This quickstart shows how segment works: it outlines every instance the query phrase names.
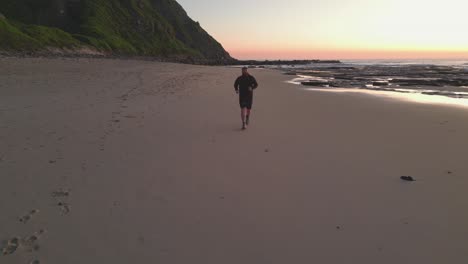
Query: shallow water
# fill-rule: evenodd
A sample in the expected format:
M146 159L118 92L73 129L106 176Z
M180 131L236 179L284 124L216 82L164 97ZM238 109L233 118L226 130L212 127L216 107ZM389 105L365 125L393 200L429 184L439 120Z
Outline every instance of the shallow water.
M391 99L400 100L419 103L428 104L447 105L465 107L468 109L468 99L453 98L445 96L437 95L430 95L418 93L403 93L384 91L370 90L354 88L304 88L305 90L319 92L345 93L360 93L374 96L385 97Z

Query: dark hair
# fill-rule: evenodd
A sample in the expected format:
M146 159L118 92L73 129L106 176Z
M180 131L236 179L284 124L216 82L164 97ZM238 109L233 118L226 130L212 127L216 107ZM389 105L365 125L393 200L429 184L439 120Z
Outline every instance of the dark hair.
M247 70L249 68L247 67L243 67L242 70Z

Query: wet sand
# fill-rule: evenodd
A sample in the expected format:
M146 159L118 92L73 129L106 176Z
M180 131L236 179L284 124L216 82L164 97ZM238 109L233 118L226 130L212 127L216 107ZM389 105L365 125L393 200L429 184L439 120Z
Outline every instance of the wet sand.
M467 108L417 103L355 93L332 93L308 91L287 83L290 77L273 70L251 69L260 85L256 93L252 123L246 132L240 130L239 110L232 84L240 70L228 67L211 67L147 62L91 59L4 59L0 60L0 235L1 263L190 263L435 263L468 263L468 121ZM413 176L416 182L403 182L400 176Z

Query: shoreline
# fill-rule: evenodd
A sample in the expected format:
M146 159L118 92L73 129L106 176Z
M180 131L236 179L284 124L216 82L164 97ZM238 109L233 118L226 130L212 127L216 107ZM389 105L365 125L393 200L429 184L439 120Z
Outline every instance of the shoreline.
M81 53L73 50L69 51L65 51L61 50L57 52L52 51L28 52L17 52L1 51L0 49L0 59L4 59L8 58L15 59L78 59L100 59L119 60L128 61L128 60L157 62L168 63L177 63L191 65L220 66L232 65L227 63L227 61L221 61L202 59L198 59L193 57L181 56L170 56L166 57L162 56L159 57L153 56L121 55L117 54L109 54L101 53L91 50L88 52Z
M35 58L47 58L51 59L72 58L84 58L130 60L152 61L159 62L177 63L195 65L218 66L247 66L251 67L279 65L304 65L312 63L319 64L324 64L328 63L337 64L341 64L342 62L338 60L321 60L317 59L303 60L239 60L235 59L223 61L202 59L202 60L193 57L181 56L170 56L166 57L162 56L146 56L130 55L108 54L87 48L84 48L80 50L70 50L54 49L35 52L27 51L22 52L14 51L8 51L0 50L0 58L16 58L20 59Z

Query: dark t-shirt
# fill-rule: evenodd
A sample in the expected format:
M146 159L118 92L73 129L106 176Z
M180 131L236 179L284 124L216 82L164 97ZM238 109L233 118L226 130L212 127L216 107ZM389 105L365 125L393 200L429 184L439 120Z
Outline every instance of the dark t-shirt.
M236 91L239 91L239 96L241 97L245 97L252 96L252 91L249 91L249 88L252 88L252 90L256 89L258 86L258 84L255 78L251 75L242 75L236 79L234 86Z

